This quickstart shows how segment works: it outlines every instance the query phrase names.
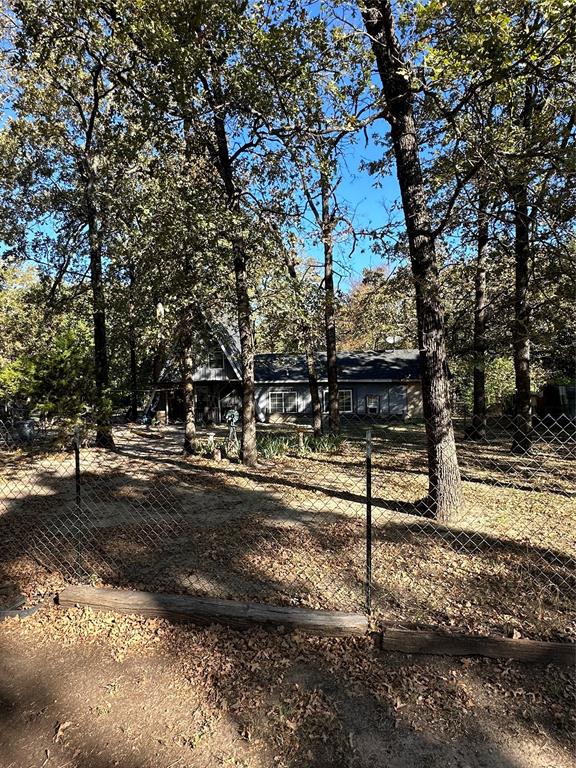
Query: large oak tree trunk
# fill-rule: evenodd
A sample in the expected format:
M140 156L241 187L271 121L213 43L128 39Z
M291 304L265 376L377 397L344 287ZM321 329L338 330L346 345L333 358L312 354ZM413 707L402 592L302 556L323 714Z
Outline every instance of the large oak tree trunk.
M195 403L194 374L195 367L193 350L191 345L187 345L183 347L182 356L182 365L184 400L184 420L185 424L184 433L184 443L183 448L185 453L189 455L195 453L196 447Z
M324 280L325 298L324 309L327 369L329 409L329 432L337 435L340 431L340 420L338 386L336 324L335 320L336 308L333 268L333 231L332 218L330 212L330 200L328 182L325 176L322 172L320 180L322 203L322 218L324 261Z
M475 277L475 297L473 347L474 366L473 375L473 410L471 438L483 441L486 437L486 284L486 266L489 237L489 227L486 195L480 186L478 202L477 243L477 255Z
M513 328L513 349L516 391L515 426L512 448L515 453L525 453L531 448L531 398L529 305L528 299L530 257L530 225L528 209L528 198L526 185L519 184L513 190L515 245L515 295L514 306L515 314Z
M450 391L447 372L443 314L439 294L439 280L434 240L424 188L419 153L419 140L413 112L413 100L408 64L404 60L395 31L391 3L387 0L367 0L362 10L365 26L370 37L381 81L390 127L408 237L412 271L415 287L422 380L423 406L426 428L429 479L428 506L438 520L447 521L455 515L461 503L461 483L450 409Z
M241 444L242 462L250 467L257 463L256 417L254 373L254 356L255 348L252 321L252 311L249 293L249 259L244 242L236 236L231 238L235 280L237 313L240 344L242 387L242 439ZM214 126L216 138L215 154L217 169L222 179L226 191L228 210L237 215L241 210L234 175L233 163L230 156L224 116L219 106L215 106ZM218 85L216 88L217 101L221 103L224 99Z
M530 360L530 312L528 300L530 263L531 255L530 230L530 219L528 201L528 185L525 168L519 167L516 171L509 185L514 214L515 291L514 296L513 351L515 377L515 425L511 451L522 454L530 450L531 444L531 383ZM534 106L533 84L526 82L524 100L517 125L523 132L524 142L529 144Z

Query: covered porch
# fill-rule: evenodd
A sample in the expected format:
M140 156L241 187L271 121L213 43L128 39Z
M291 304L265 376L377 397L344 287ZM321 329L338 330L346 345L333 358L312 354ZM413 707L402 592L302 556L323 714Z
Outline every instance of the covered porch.
M214 381L206 383L196 384L194 388L195 410L195 420L197 424L206 426L223 423L227 412L233 409L241 410L241 398L238 386L229 382ZM185 411L184 391L182 387L173 388L160 390L156 415L159 421L166 423L184 421Z

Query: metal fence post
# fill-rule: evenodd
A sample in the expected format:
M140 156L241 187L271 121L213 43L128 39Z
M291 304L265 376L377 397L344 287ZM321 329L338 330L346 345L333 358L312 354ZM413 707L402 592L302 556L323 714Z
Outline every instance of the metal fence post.
M366 565L365 584L366 611L369 616L372 611L372 597L371 593L372 589L372 429L366 430Z
M75 511L78 518L77 525L79 521L81 514L82 503L81 494L81 475L80 452L80 434L79 427L75 426L74 433L73 445L75 461ZM76 541L74 548L75 552L75 566L74 568L76 576L79 580L81 579L82 569L80 546L79 541Z
M74 432L74 438L73 442L75 459L75 490L76 498L75 500L77 513L80 513L81 509L81 491L80 468L80 444L79 429L76 425Z

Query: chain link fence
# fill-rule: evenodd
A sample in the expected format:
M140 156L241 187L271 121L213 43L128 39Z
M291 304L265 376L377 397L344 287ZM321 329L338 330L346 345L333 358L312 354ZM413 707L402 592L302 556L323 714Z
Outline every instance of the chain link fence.
M373 603L377 615L398 625L429 625L451 627L481 634L498 634L556 639L576 638L576 430L574 422L565 418L534 420L529 451L518 455L511 450L518 427L514 417L488 418L481 439L470 439L469 422L462 418L454 421L461 481L461 500L445 523L436 522L428 480L425 428L423 424L395 424L376 430L372 475L373 563Z
M515 421L502 417L488 420L482 439L471 439L465 418L455 420L462 498L445 523L436 522L428 478L425 425L417 421L346 420L340 437L314 440L305 428L263 427L259 433L260 463L252 469L237 463L224 426L198 432L196 455L183 455L183 426L120 424L113 426L114 450L96 448L91 425L74 430L52 424L39 431L30 425L5 425L0 432L0 538L2 550L0 584L15 583L30 601L68 581L327 609L362 611L370 608L375 620L408 626L441 626L483 634L576 639L576 426L566 418L535 421L528 454L511 453Z

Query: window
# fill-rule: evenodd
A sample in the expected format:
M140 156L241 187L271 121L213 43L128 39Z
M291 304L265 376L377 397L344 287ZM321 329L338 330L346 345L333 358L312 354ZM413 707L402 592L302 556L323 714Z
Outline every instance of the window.
M342 413L350 413L353 411L352 398L352 390L339 390L339 396L338 394L339 404L339 411Z
M298 400L296 392L285 391L269 392L269 409L271 413L296 413L298 410Z
M378 416L380 409L380 397L377 395L366 395L366 414Z
M211 368L222 369L224 368L224 357L222 351L218 349L213 349L208 352L207 361L207 367Z
M339 413L353 413L353 405L352 390L347 390L339 389L338 395L339 409ZM324 411L329 412L329 395L328 390L324 390Z

